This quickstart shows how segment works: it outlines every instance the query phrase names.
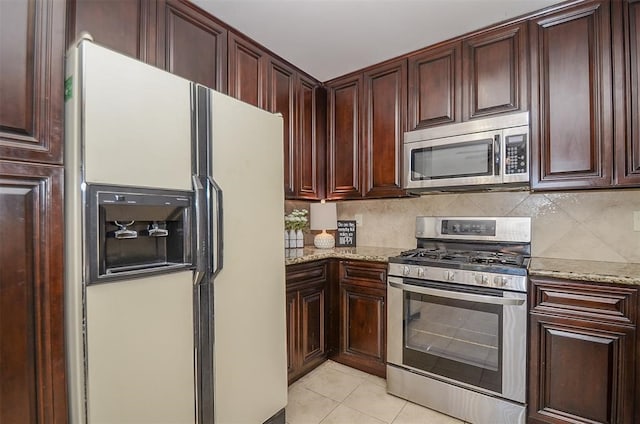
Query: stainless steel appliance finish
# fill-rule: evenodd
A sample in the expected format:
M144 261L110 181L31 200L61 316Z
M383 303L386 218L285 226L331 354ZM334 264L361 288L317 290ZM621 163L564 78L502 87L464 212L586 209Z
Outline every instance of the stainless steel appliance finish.
M454 217L450 218L418 217L416 226L417 248L389 259L388 295L387 388L388 392L476 424L525 423L527 297L526 292L527 268L530 256L530 218L515 218Z
M485 187L495 187L507 184L511 186L525 186L529 180L529 120L528 111L499 117L489 118L407 132L404 137L404 165L403 188L415 192L472 186Z

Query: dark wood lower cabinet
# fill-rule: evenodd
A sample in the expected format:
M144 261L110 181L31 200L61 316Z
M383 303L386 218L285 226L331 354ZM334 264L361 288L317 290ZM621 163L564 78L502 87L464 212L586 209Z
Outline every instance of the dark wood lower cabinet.
M387 264L366 262L342 261L339 267L339 278L337 282L339 305L338 349L332 359L352 367L384 378L386 374L386 276Z
M0 161L0 423L65 423L67 418L63 322L63 274L62 167Z
M322 261L287 266L287 290L286 294L287 316L287 334L288 380L290 384L314 368L325 360L327 356L326 345L326 311L327 261Z
M530 329L529 423L608 423L629 424L634 423L634 409L638 394L635 387L635 353L637 313L637 288L610 286L599 283L579 283L560 280L532 278Z

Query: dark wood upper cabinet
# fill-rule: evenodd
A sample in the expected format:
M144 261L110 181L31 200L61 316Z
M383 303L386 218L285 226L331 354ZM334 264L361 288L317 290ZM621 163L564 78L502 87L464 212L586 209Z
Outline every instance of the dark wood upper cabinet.
M155 55L156 49L156 15L157 7L156 0L138 0L122 1L100 0L69 0L68 11L67 40L70 46L82 32L86 31L91 35L96 43L153 65L157 64Z
M329 127L327 149L327 197L333 199L362 198L361 131L361 107L363 80L362 73L332 81L328 87L328 123Z
M613 150L612 81L610 6L609 1L595 1L540 16L530 22L531 70L531 101L532 189L555 189L605 187L612 185Z
M402 145L404 133L406 129L407 88L407 61L403 59L365 72L363 78L363 95L364 99L362 121L363 125L362 138L364 181L364 197L392 197L405 195L404 191L401 186Z
M528 109L527 81L527 49L526 22L490 31L463 40L463 120L484 117L501 113L509 113Z
M640 2L636 0L627 0L612 2L612 18L614 69L616 99L615 104L615 184L620 185L640 185Z
M408 57L408 85L409 113L408 126L410 130L455 122L461 119L461 107L462 103L461 94L462 67L461 46L460 42L453 42L416 53Z
M226 75L227 67L227 30L220 24L185 0L161 0L158 5L158 38L157 66L187 79L224 93L227 89Z
M0 243L0 365L0 423L66 423L67 415L63 321L63 272L62 167L4 161L0 162L0 236L6 242Z
M283 134L284 154L284 192L287 199L295 196L296 190L295 183L296 175L295 171L297 150L296 148L295 119L296 115L295 110L295 91L296 75L294 70L290 67L276 60L270 60L268 66L268 111L282 113L284 128Z
M326 124L326 90L320 86L318 82L302 75L298 74L296 85L297 89L297 101L296 110L298 114L297 120L295 165L293 170L295 174L296 198L314 200L322 199L325 195L325 166L326 160L325 156Z
M235 98L258 107L265 109L267 108L267 70L269 61L269 57L261 48L232 32L228 32L228 94Z
M62 164L63 148L63 109L64 49L65 2L56 0L36 1L0 1L0 24L3 40L0 45L0 158Z

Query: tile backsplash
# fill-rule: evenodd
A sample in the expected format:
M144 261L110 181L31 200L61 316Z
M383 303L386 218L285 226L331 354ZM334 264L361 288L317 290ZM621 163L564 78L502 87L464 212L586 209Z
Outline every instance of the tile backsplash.
M414 198L400 199L366 200L338 202L338 219L354 219L355 214L362 214L363 224L357 228L357 245L365 246L409 248L415 247L414 229L416 216L530 216L532 220L532 252L534 256L542 257L640 263L640 233L633 230L633 211L640 211L640 190L623 190L562 192L554 193L506 192L429 194ZM307 202L285 202L287 211L294 208L309 207ZM313 244L313 234L307 234L305 241L309 244Z

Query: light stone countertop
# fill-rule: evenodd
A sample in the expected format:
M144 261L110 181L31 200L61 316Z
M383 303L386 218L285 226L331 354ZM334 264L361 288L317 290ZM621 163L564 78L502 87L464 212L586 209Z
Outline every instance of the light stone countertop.
M607 262L533 257L529 266L529 275L571 280L634 285L640 286L640 263L629 263ZM377 262L388 262L389 257L398 255L403 251L409 249L377 247L342 247L330 249L317 249L312 246L306 246L302 249L285 249L285 264L289 265L309 262L329 258L346 259Z
M318 260L329 258L348 259L375 262L388 262L389 257L398 255L403 251L408 249L394 248L372 247L341 247L330 249L317 249L312 246L306 246L301 249L285 249L285 264L287 265L303 263Z
M640 286L640 263L627 263L605 262L582 260L574 260L547 258L540 258L532 257L529 269L529 275L572 280L597 282L636 285Z

